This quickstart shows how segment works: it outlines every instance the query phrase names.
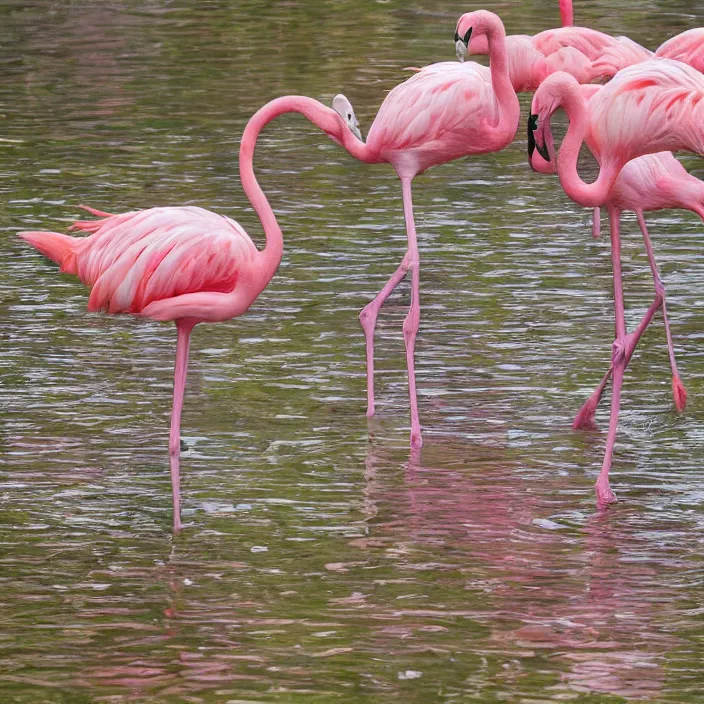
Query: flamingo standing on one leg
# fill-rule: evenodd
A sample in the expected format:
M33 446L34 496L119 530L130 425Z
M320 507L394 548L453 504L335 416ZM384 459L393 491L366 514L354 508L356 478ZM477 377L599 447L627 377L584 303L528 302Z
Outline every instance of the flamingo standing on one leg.
M267 123L284 112L298 111L311 119L337 142L355 140L356 118L345 96L336 96L333 110L308 97L288 96L273 101L261 108L249 121L242 137L239 159L243 187L262 224L267 243L260 252L239 224L228 218L197 207L160 207L114 215L85 208L101 220L76 222L72 228L91 233L90 237L78 238L51 232L24 232L19 235L49 258L60 264L60 271L76 275L91 288L88 311L104 311L112 314L127 313L163 321L174 321L177 328L177 346L169 450L173 500L173 526L176 533L182 528L180 516L180 423L188 361L190 334L196 323L225 321L243 314L267 285L281 261L283 246L282 233L275 216L254 175L252 160L258 134Z
M529 126L535 146L546 161L551 158L547 148L548 112L562 106L571 122L557 157L557 171L562 186L569 197L583 206L596 207L609 202L613 187L624 165L632 159L645 154L684 149L704 155L704 76L685 64L665 59L659 59L638 64L619 72L587 102L576 80L566 73L556 73L546 79L536 92ZM616 339L612 349L613 383L611 415L604 459L596 487L598 503L602 507L617 500L608 480L616 437L623 377L633 338L626 330L622 287L619 231L620 209L613 204L609 208L611 232L616 328ZM585 137L588 143L598 150L599 174L595 182L587 184L580 178L577 169L578 154Z
M605 205L619 211L630 210L635 213L642 233L656 292L655 300L631 338L626 361L626 366L638 341L656 310L662 306L672 379L672 386L675 405L678 411L683 411L686 405L687 394L678 373L667 312L665 289L659 274L643 212L674 208L691 210L704 220L704 182L689 174L671 152L660 152L639 157L628 162L623 168L613 186ZM545 161L534 149L534 143L529 146L529 159L534 170L543 173L555 173L555 154L549 122L551 116L555 110L554 96L549 91L540 93L535 107L549 123L545 126L546 144L551 161ZM574 429L594 429L594 414L613 370L611 366L599 385L580 410L573 424ZM581 86L581 93L588 101L602 86ZM596 158L600 158L599 144L586 143ZM598 234L599 211L596 207L593 232Z

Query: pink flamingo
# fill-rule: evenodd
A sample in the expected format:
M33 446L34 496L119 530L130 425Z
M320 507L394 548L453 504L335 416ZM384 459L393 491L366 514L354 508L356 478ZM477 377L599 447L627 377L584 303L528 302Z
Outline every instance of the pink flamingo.
M355 141L343 145L357 158L368 163L390 162L401 181L404 211L408 238L408 249L399 267L378 295L359 313L366 343L368 416L374 416L374 333L380 307L408 272L411 276L411 306L403 325L407 362L411 414L410 445L417 449L423 444L418 414L414 362L414 348L420 318L419 279L419 258L412 203L411 181L429 168L461 157L501 150L513 141L519 120L519 103L508 77L504 42L505 34L502 22L495 14L480 10L463 16L460 23L464 36L486 36L489 48L490 69L474 63L441 62L426 67L396 87L386 96L369 131L366 143Z
M626 367L639 340L657 309L662 307L672 376L672 386L675 405L678 411L683 411L686 405L687 394L678 373L667 314L665 289L659 274L643 212L674 208L691 210L704 219L704 183L687 172L670 151L641 156L628 162L619 173L605 204L607 208L614 208L619 211L630 210L636 214L643 237L656 292L655 300L634 333L627 350ZM556 108L553 103L544 104L555 97L542 92L536 106L548 123L545 130L547 151L551 159L546 162L534 149L534 143L529 144L529 159L534 170L543 173L555 173L555 153L549 123L550 117ZM597 388L578 413L573 424L573 429L594 429L594 414L613 370L612 365ZM600 89L599 85L581 86L581 92L587 101ZM599 208L595 208L593 234L599 236ZM587 138L587 144L594 155L599 158L599 145L591 143Z
M570 26L573 22L571 0L560 0L562 27L543 31L533 36L523 35L510 35L506 37L506 50L511 81L516 92L533 92L547 76L557 71L564 71L571 74L581 83L588 83L598 78L614 75L615 71L609 74L604 64L595 65L605 52L616 62L621 55L624 62L636 63L652 57L652 53L626 37L614 37L590 28ZM462 34L457 32L455 36L456 52L461 62L467 54L488 54L488 47L484 38L473 36L470 41L465 41Z
M275 216L254 175L252 160L258 135L266 124L282 113L294 111L302 113L339 143L358 142L355 116L345 96L336 96L333 110L307 97L290 96L272 101L260 109L248 122L242 138L239 157L242 185L263 226L266 238L266 245L260 252L239 224L228 218L197 207L159 207L113 215L86 207L98 220L76 222L71 228L92 234L88 237L78 238L52 232L24 232L19 235L60 266L61 271L75 275L90 288L88 311L104 311L111 314L127 313L160 321L174 321L178 330L169 449L173 500L173 529L180 532L180 427L191 331L199 322L222 322L243 314L264 289L278 268L283 252L282 233Z
M665 58L680 61L691 66L700 72L704 72L704 28L700 27L687 30L672 37L659 46L650 58ZM606 50L593 65L594 73L598 76L613 76L617 71L645 60L637 53L622 52Z
M548 113L562 106L571 122L557 157L557 170L561 184L567 195L580 205L594 207L608 204L611 232L616 328L616 337L612 352L612 368L613 386L611 414L604 461L596 484L597 500L601 507L617 500L608 483L616 435L622 383L626 364L632 353L637 333L626 334L620 252L620 208L618 202L611 201L614 185L622 169L628 161L645 154L684 149L704 155L704 76L685 64L663 58L642 63L622 70L587 102L576 80L564 72L554 73L543 82L534 96L529 126L535 146L545 160L551 159L547 149ZM577 174L577 159L584 137L595 151L600 167L598 179L587 185ZM650 317L657 310L651 306Z
M240 150L240 171L244 189L263 225L267 244L259 253L239 224L198 208L159 208L113 216L92 210L105 220L76 223L75 228L93 233L92 237L80 239L50 232L28 232L21 235L40 251L91 287L88 310L131 314L176 322L178 335L173 412L169 446L174 510L174 531L181 529L179 475L180 424L190 333L196 323L224 321L245 312L276 271L282 252L282 234L274 215L254 176L252 159L257 136L266 124L285 112L300 112L363 163L391 163L401 180L409 248L398 269L376 298L361 311L360 318L366 336L368 415L374 414L373 357L374 330L379 308L410 269L413 301L404 325L411 404L411 445L418 448L422 443L415 388L414 345L419 323L419 262L411 195L411 179L432 166L464 156L500 150L513 140L519 121L519 103L508 79L503 41L505 34L498 16L479 10L467 19L467 30L489 35L491 67L450 62L429 67L393 89L386 97L370 129L366 143L360 140L356 118L349 102L341 95L333 102L334 111L308 97L290 96L271 101L253 116L245 129Z

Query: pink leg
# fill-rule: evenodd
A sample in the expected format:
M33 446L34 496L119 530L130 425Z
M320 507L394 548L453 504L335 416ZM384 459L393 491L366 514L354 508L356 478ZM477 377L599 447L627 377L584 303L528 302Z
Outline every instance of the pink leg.
M421 428L418 415L414 353L416 336L418 332L420 317L419 282L419 258L413 213L411 187L411 179L401 178L402 185L404 212L406 222L408 241L409 266L411 273L411 303L409 313L404 321L403 328L406 351L409 387L411 418L410 446L415 449L422 447Z
M595 207L593 211L592 234L594 239L600 238L601 233L600 230L600 207Z
M613 371L613 363L598 386L583 405L573 422L572 429L577 430L597 430L594 420L594 414ZM625 362L626 368L639 341L655 314L662 304L662 298L657 296L635 330L626 336Z
M672 386L675 405L678 411L682 411L686 408L687 393L682 383L679 375L675 358L670 327L666 309L666 295L664 286L660 278L651 243L642 211L636 211L636 215L642 232L651 270L655 285L656 295L662 299L662 306L668 349L670 363L672 374Z
M175 364L173 404L169 444L169 449L173 502L173 529L175 533L179 533L182 527L180 515L180 425L188 363L190 335L196 321L189 319L181 319L176 321L177 333L177 348Z
M378 295L360 312L359 319L364 331L366 343L367 383L367 399L368 403L367 416L372 417L375 412L374 383L374 335L379 311L390 294L403 278L409 269L409 256L408 251L397 270Z
M610 421L605 453L602 468L596 483L597 504L601 509L617 500L609 484L609 473L612 461L618 423L621 391L626 363L626 350L627 344L621 268L621 255L619 225L620 211L614 208L609 208L609 215L611 235L616 337L612 350L613 384Z

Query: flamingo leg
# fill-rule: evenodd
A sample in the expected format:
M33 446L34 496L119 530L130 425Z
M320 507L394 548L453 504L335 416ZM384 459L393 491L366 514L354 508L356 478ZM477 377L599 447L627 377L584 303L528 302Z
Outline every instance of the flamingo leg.
M628 336L628 342L626 350L626 367L629 362L637 343L658 309L662 306L668 347L668 352L672 374L672 386L675 405L678 411L683 411L686 406L687 392L681 381L677 368L669 322L666 310L666 292L660 277L642 210L635 210L636 214L643 236L650 267L654 280L656 297L633 334ZM586 401L575 418L572 429L584 429L591 430L595 429L594 416L596 410L613 370L611 365L599 385Z
M367 382L367 417L374 416L375 410L374 385L374 337L379 311L388 297L408 272L410 258L407 252L398 268L377 296L361 310L359 317L365 335L366 347Z
M571 427L575 430L596 430L594 415L607 384L613 373L613 363L608 370L597 387L584 404L575 418ZM634 331L626 336L625 362L626 368L642 335L645 331L653 317L662 304L662 298L657 295L646 312L640 323Z
M612 349L613 384L610 421L604 458L601 470L596 483L597 504L601 509L618 500L609 485L609 473L611 466L617 431L621 392L626 363L627 340L621 268L620 225L620 211L614 208L609 208L609 215L611 235L613 276L614 289L615 323L616 337Z
M600 238L601 233L600 226L600 207L595 207L593 211L592 233L592 237L596 239Z
M173 403L169 443L169 451L173 501L173 527L174 533L179 533L182 527L180 512L180 426L184 395L189 353L190 335L196 321L189 319L180 319L176 321L177 333L177 348L175 364Z
M656 296L660 297L662 301L662 308L668 348L668 352L672 376L672 386L675 405L678 411L682 411L686 408L687 393L685 388L682 383L678 371L674 351L670 327L666 309L666 294L664 286L660 277L646 225L642 211L638 210L636 214L643 236L646 250L655 286Z
M410 446L415 449L422 447L422 438L418 412L415 373L415 341L419 327L420 315L419 266L419 257L413 212L411 188L411 180L407 178L401 178L404 210L408 240L409 267L411 274L411 303L409 311L403 325L403 330L406 349L410 402L411 420Z

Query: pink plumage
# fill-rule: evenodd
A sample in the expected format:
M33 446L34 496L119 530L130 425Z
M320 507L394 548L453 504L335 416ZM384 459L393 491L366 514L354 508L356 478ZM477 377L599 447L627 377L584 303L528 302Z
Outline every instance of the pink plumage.
M604 204L608 208L633 211L636 215L640 225L655 285L656 294L655 305L660 304L663 311L668 352L672 374L673 397L677 411L683 411L686 405L687 394L678 372L667 313L666 292L659 275L643 212L672 208L689 209L704 219L704 182L689 174L671 152L660 152L642 156L626 163L613 185ZM613 370L610 368L602 381L577 414L573 425L574 429L590 429L594 427L594 414ZM547 145L552 161L546 162L536 150L530 157L532 169L542 173L554 173L556 158L551 133L548 129ZM632 352L646 328L651 316L646 314L643 324L637 328L638 333L632 336L629 347ZM602 86L581 86L581 92L588 101ZM600 209L595 207L593 230L595 237L599 234ZM587 144L597 160L601 159L600 146L587 140ZM548 119L552 113L548 110L543 119ZM533 106L542 112L540 102Z
M665 291L659 278L642 211L647 209L682 205L702 214L702 185L686 173L671 154L658 153L684 149L704 155L704 76L688 65L667 59L655 59L623 69L601 89L585 91L569 74L555 73L542 83L533 98L529 130L529 150L535 146L542 155L557 163L557 171L564 190L577 203L592 207L607 205L610 217L616 327L616 338L612 351L612 367L576 419L577 426L588 425L610 375L613 379L611 415L604 459L596 487L598 503L603 506L617 500L608 482L617 430L623 375L637 342L658 308L665 307ZM620 213L624 204L634 209L639 219L656 285L656 299L635 331L628 335L625 322L620 250ZM577 173L577 158L584 139L601 165L596 182L587 185ZM562 105L571 123L557 156L551 154L550 115ZM668 344L673 372L673 391L677 408L684 408L686 393L677 373L668 325Z
M698 27L683 32L671 38L665 42L656 50L655 55L658 58L666 58L680 61L689 65L701 72L704 72L704 28Z
M629 46L625 45L619 49L607 49L594 65L595 75L600 76L612 76L618 71L622 69L652 58L663 58L679 61L688 65L700 72L704 72L704 28L698 27L683 32L670 38L660 45L654 53L648 52L649 56L643 56L642 52L634 50Z
M613 76L620 67L621 62L626 61L628 65L651 58L653 53L626 37L614 37L599 31L584 27L567 26L543 31L533 36L523 35L510 35L506 37L506 50L511 83L517 92L533 92L547 76L557 71L567 71L582 84L600 78ZM487 54L486 41L481 38L472 37L469 46L469 54Z
M504 29L499 16L480 10L463 16L458 24L464 34L471 27L474 37L488 36L489 68L473 63L441 62L427 66L389 92L382 104L364 144L349 133L341 143L356 157L368 163L388 162L393 166L401 181L408 242L407 252L398 268L379 294L359 313L366 340L368 416L374 415L374 333L379 311L385 300L408 272L411 277L411 305L403 326L407 363L411 412L411 447L421 447L422 441L415 384L414 347L420 319L419 286L419 260L411 194L411 180L428 168L465 156L497 151L510 144L515 135L520 115L518 99L510 84L506 62Z
M20 235L59 264L63 272L76 275L85 284L92 287L88 305L88 311L104 311L112 314L129 313L162 320L172 320L185 317L182 307L168 305L184 294L232 293L236 286L240 270L251 265L258 251L243 229L233 220L198 207L165 207L108 216L100 220L76 222L72 228L90 233L89 237L73 238L55 233L27 232ZM209 309L198 313L199 320L213 322L229 319L216 303ZM52 250L52 242L61 243Z
M164 321L174 320L178 332L169 450L173 500L173 525L175 533L181 529L180 508L180 426L191 332L196 323L225 321L244 313L272 278L281 260L283 245L282 234L272 210L255 178L252 163L258 134L266 124L282 113L296 111L308 116L315 111L316 121L336 143L342 142L350 131L347 122L335 111L313 100L300 96L290 96L269 102L249 120L240 147L240 174L243 187L262 224L266 237L266 246L260 251L235 221L199 207L160 207L114 215L89 208L85 209L100 219L78 221L70 228L89 234L85 237L74 237L52 232L24 232L19 235L42 253L59 264L62 271L76 275L91 288L87 309L117 314L126 313Z

